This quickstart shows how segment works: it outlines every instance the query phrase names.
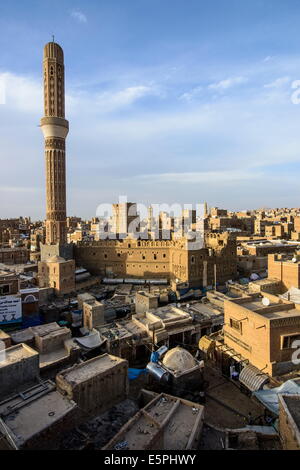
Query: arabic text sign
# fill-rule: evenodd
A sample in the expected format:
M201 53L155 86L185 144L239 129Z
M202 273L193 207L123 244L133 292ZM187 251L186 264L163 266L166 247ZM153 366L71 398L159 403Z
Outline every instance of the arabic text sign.
M22 309L21 298L14 296L4 296L0 298L0 324L6 324L20 322L22 318Z

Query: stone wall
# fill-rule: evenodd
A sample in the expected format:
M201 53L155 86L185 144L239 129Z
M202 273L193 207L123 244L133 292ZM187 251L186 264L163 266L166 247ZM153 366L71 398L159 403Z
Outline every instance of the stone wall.
M236 277L237 267L236 244L227 234L211 234L206 241L206 248L193 249L193 245L188 243L186 239L178 240L165 240L145 241L132 239L118 240L104 240L90 243L86 242L78 243L75 248L75 255L76 265L82 266L92 273L103 277L111 275L118 277L145 278L166 278L171 281L178 278L181 282L189 282L190 286L199 287L205 285L212 285L214 281L214 265L216 265L217 275L217 282L221 284Z

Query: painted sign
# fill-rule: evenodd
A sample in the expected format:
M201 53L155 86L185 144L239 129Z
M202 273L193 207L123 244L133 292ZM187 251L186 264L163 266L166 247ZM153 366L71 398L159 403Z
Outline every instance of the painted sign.
M22 322L22 307L21 298L16 296L0 296L0 325L15 323Z

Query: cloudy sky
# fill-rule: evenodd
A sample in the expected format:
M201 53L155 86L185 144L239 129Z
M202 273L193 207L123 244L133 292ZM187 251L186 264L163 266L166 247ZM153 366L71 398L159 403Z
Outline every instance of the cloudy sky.
M300 3L293 0L77 0L53 0L49 2L29 0L13 0L0 4L0 109L0 217L30 215L35 218L45 216L43 139L38 125L43 113L41 81L41 68L43 45L53 38L64 48L66 68L66 116L70 123L67 152L68 215L94 216L98 204L118 201L119 195L127 195L128 200L144 203L192 204L207 201L209 205L241 210L246 208L300 206L299 176L300 160L300 96L300 42L299 35Z

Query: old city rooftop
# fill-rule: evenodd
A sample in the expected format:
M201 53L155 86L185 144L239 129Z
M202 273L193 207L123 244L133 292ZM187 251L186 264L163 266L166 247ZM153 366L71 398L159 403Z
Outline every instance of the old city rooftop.
M245 312L246 315L248 309L255 314L262 316L266 319L270 320L274 320L282 318L293 317L299 317L300 321L300 310L298 310L292 302L285 301L283 302L279 300L270 301L269 305L263 305L261 297L254 298L249 296L250 297L246 297L237 299L225 300L225 304L229 305L234 304L239 305Z
M82 363L64 371L59 374L65 381L74 385L89 380L97 374L100 374L122 363L125 363L124 359L106 354L103 355L89 361Z

